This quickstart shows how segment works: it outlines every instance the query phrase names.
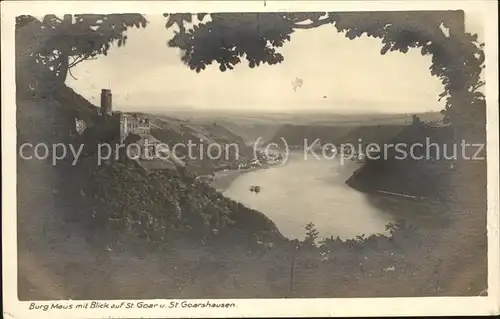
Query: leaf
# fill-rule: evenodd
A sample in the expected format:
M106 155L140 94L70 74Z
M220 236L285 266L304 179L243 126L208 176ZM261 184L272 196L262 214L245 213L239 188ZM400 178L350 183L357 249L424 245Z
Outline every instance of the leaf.
M383 55L385 55L391 47L391 44L390 43L386 43L383 48L382 48L380 53Z
M201 22L202 22L204 18L207 14L208 13L198 13L197 15L197 19Z
M443 92L439 94L438 102L442 100L442 98L446 97L448 94L448 92L444 91L446 92Z
M175 22L176 22L174 18L170 15L167 19L165 26L167 28L169 28L173 26Z

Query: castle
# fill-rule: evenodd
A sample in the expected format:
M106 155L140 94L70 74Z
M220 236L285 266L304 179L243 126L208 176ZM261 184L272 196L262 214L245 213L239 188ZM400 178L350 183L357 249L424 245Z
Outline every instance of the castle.
M150 121L147 117L134 114L128 114L120 112L113 112L112 107L112 94L110 89L101 89L100 109L98 111L98 115L101 119L108 121L114 125L118 125L120 126L115 128L117 134L119 130L120 142L123 142L129 134L133 134L141 136L145 136L150 135L151 131Z

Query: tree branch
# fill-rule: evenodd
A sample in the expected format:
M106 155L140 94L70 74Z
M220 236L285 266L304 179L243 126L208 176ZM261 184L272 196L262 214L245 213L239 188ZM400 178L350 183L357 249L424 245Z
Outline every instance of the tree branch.
M77 80L77 78L73 76L72 71L71 73L71 68L68 69L68 74L75 80Z
M485 85L485 82L483 81L481 81L479 82L472 87L471 90L472 94L474 92L481 87Z

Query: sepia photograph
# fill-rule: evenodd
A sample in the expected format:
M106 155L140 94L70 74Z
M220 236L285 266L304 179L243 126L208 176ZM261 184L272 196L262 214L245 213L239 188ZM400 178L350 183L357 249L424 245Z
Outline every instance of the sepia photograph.
M373 1L289 1L164 1L32 1L2 1L2 161L4 314L14 318L195 317L241 317L389 315L499 314L498 275L498 36L497 3L493 1L395 1L389 4Z

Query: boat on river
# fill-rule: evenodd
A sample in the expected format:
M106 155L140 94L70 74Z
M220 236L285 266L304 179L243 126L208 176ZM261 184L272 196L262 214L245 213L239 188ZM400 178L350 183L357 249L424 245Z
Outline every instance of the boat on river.
M260 186L254 186L256 185L252 186L251 185L250 190L252 192L259 193L261 189Z

